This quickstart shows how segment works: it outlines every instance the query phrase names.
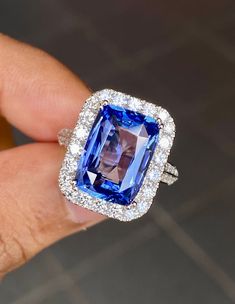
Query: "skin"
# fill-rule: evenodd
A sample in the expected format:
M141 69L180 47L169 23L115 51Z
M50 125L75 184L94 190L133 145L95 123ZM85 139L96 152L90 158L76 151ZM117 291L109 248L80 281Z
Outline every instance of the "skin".
M5 150L0 152L0 277L23 264L39 252L60 239L100 222L105 217L66 202L58 188L57 179L65 150L56 143L58 131L63 128L73 128L84 101L90 94L89 89L82 83L80 79L59 62L44 52L0 34L0 113L6 120L36 141L36 143Z

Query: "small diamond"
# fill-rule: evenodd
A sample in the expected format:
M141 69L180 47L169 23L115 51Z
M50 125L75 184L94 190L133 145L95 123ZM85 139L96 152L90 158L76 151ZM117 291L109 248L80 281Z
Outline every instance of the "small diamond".
M170 122L164 125L164 130L168 133L172 133L173 132L175 127L173 122Z
M72 154L72 155L76 155L80 153L81 152L81 148L80 145L73 143L75 144L71 144L70 146L70 150Z
M154 196L155 192L153 188L151 187L148 186L150 185L146 185L146 186L143 192L144 196L148 199Z
M109 90L101 90L103 91L99 92L99 97L101 100L105 100L109 98Z
M137 206L139 211L144 213L146 211L147 207L146 203L144 202L139 202Z
M154 181L159 179L159 173L158 168L154 168L156 169L152 169L149 173L149 175L148 175L150 180Z
M126 97L123 98L123 96L119 96L117 104L123 107L127 106L130 100L130 98Z
M126 213L126 220L130 220L133 218L133 214L134 215L132 210L127 210Z
M89 103L88 107L87 108L88 111L91 110L89 111L93 110L91 111L96 110L99 108L99 102L96 102L98 101L94 98L92 98Z
M77 168L77 162L67 160L65 163L66 168L68 171L69 172L74 172Z
M71 139L71 138L73 131L69 129L62 129L58 134L58 141L60 145L63 145L68 146Z
M167 137L163 137L160 141L160 143L159 143L162 148L164 149L168 149L170 145L170 142L168 138Z
M159 154L155 155L154 159L157 164L161 164L165 162L166 162L167 158L167 155L164 153L157 153Z
M81 120L84 125L85 123L85 125L90 123L94 121L95 117L95 115L91 110L87 110L86 112L81 113Z
M160 118L162 122L166 121L166 120L169 116L169 114L165 109L161 109L159 113L159 118Z
M136 98L132 98L134 99L130 100L130 104L132 109L136 111L140 111L142 108L142 104L140 100Z
M144 111L145 115L151 116L153 117L156 113L156 108L153 104L149 103L147 103L144 107Z
M79 139L85 139L87 135L87 129L81 126L76 130L76 137Z
M122 94L116 94L115 101L118 103L122 103L123 102L123 98Z

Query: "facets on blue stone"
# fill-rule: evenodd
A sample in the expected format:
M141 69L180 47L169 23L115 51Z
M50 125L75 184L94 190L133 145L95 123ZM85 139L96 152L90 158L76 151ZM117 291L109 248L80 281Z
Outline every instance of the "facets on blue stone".
M159 135L159 127L154 118L117 106L111 105L105 105L99 112L87 140L84 151L79 162L75 180L78 188L88 193L93 196L104 200L123 205L127 205L131 203L140 189L150 161L157 144Z

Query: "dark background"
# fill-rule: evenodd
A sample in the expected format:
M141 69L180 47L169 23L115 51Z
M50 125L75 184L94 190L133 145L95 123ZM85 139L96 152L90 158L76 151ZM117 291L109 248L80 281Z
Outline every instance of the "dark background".
M24 267L9 275L0 286L0 304L74 303L89 304L137 304L141 303L180 304L208 303L223 304L235 303L235 210L234 191L235 183L234 166L235 146L234 127L235 105L234 69L235 53L235 10L234 1L222 0L177 1L173 0L117 0L84 1L74 0L0 0L0 31L44 49L66 64L95 90L109 87L153 101L159 100L159 104L168 109L175 119L177 129L175 144L171 154L171 162L176 163L180 173L180 181L171 187L161 185L154 205L148 215L132 223L121 223L111 220L84 232L61 241L35 258ZM15 131L17 143L22 143L29 140Z

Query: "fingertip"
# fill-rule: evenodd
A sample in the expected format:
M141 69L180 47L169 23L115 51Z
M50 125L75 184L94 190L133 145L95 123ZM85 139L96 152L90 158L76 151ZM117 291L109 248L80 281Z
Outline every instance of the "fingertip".
M66 207L68 210L69 217L73 222L84 225L86 228L90 226L100 222L106 219L106 217L98 213L91 211L73 203L69 202L65 199L64 198L66 206Z
M0 56L0 111L7 120L16 127L29 136L40 141L56 141L58 131L62 128L69 128L73 127L83 104L90 94L90 91L82 81L62 64L44 52L28 45L16 41L8 37L0 36L1 51Z

